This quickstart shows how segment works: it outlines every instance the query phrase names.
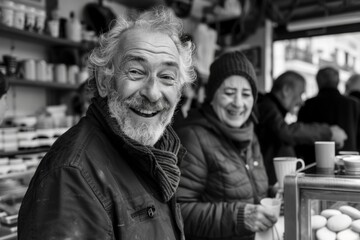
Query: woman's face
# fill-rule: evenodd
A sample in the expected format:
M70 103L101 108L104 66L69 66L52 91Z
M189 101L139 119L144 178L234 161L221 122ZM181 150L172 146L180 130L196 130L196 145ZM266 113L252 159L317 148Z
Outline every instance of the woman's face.
M225 123L228 127L239 128L246 122L250 115L254 104L254 95L253 97L251 86L248 80L242 76L234 75L225 79L221 86L217 90L211 103L214 110L221 122Z

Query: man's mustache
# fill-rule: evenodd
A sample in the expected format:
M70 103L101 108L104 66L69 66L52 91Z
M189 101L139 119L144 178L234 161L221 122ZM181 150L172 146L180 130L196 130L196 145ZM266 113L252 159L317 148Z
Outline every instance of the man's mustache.
M128 106L132 108L137 109L152 111L157 111L168 110L170 109L170 105L168 101L165 100L167 99L162 98L155 102L151 102L145 98L140 96L141 97L131 97L125 100L124 103Z

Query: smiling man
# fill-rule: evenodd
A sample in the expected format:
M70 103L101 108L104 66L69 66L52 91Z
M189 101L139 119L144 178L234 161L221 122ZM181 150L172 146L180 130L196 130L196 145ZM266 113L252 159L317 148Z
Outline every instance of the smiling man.
M130 21L119 19L113 28L105 35L101 37L99 47L94 50L89 60L90 69L93 74L88 86L93 90L94 97L85 117L75 126L59 138L41 162L31 182L20 209L18 229L20 239L166 239L173 240L184 239L183 226L175 196L180 178L178 163L184 152L176 135L169 125L180 97L181 88L194 80L195 74L192 65L192 55L193 47L191 42L180 42L181 23L171 12L163 8L158 8L142 14L136 20Z

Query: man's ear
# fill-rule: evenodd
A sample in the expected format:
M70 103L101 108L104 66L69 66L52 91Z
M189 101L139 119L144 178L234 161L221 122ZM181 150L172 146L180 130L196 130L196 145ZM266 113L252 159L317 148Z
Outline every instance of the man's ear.
M103 71L98 71L96 77L96 83L99 94L103 98L107 96L108 92L108 90L107 86L108 82L106 78L106 76Z

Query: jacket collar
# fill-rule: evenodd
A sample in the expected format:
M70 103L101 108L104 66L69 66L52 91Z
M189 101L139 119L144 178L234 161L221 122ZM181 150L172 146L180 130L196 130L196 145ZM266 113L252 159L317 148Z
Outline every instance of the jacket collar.
M156 143L154 147L149 146L145 146L125 135L115 119L111 117L109 112L106 98L97 97L93 99L93 101L88 110L87 116L95 118L109 137L113 139L112 141L117 149L126 151L131 157L131 159L127 158L128 163L148 175L158 183L162 194L163 200L166 202L170 200L174 195L180 180L180 171L178 165L179 164L178 159L182 159L186 151L181 146L180 141L173 129L169 125L160 140Z

